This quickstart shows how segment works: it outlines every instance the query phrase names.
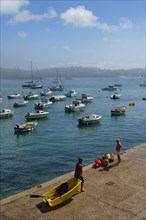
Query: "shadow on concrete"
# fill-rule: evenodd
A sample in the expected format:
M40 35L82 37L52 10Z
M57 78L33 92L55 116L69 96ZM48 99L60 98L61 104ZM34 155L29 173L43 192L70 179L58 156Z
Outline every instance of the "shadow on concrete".
M74 197L78 194L82 192L78 191L75 195L72 196L72 198L70 198L66 201L54 207L49 206L49 204L47 203L42 202L36 205L36 209L37 208L43 213L45 213L57 210L58 209L63 207L72 201L73 201L73 197Z
M118 161L117 163L115 163L108 166L110 167L104 167L104 168L99 170L99 172L104 171L108 171L112 168L119 165Z

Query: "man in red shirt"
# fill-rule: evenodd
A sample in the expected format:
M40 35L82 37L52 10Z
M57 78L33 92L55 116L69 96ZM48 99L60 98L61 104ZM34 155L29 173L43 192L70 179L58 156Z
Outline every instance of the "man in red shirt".
M121 161L121 155L120 157L121 154L122 144L121 144L119 139L117 139L116 142L117 143L116 146L116 150L118 161L119 164Z
M79 158L77 163L75 169L74 177L81 180L81 192L85 191L84 190L83 187L84 183L84 179L82 175L83 171L83 169L82 165L83 159Z

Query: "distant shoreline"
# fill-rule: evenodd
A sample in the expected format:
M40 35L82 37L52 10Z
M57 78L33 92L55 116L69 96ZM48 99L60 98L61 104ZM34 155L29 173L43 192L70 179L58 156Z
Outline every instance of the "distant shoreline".
M73 79L71 78L89 78L108 77L112 78L121 77L146 77L146 69L142 68L126 69L113 69L115 70L107 69L103 69L91 67L65 67L67 68L62 67L61 68L57 68L61 76L61 77ZM13 69L3 68L1 68L0 73L0 79L3 80L11 80L15 79L26 80L31 80L31 74L30 70L25 70L17 68ZM56 74L56 68L49 68L45 69L41 69L36 71L35 69L33 72L34 76L38 72L41 77L41 79L45 78L54 77Z

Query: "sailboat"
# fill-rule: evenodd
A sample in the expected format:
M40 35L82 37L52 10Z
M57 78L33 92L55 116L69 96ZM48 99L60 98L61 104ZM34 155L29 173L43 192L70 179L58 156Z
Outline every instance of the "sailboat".
M56 79L55 80L49 88L51 91L63 91L64 90L64 86L62 80L61 79L61 75L60 77L59 71L56 70L57 74Z
M39 83L34 81L33 76L32 64L32 60L31 62L31 72L32 80L24 83L23 85L22 83L22 87L25 88L36 89L40 89L44 87Z

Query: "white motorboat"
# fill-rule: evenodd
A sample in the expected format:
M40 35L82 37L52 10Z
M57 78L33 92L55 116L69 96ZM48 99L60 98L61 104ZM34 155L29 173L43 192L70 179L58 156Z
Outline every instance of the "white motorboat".
M74 112L82 110L85 108L85 104L80 101L82 100L75 100L71 103L73 104L67 105L65 107L65 111L68 112Z
M42 96L50 96L51 93L52 95L52 91L50 91L49 87L48 89L44 89L44 91L39 94Z
M73 89L71 89L64 95L67 97L73 97L77 96L77 92Z
M86 125L95 124L99 122L100 122L100 121L102 117L101 115L93 114L89 115L87 115L79 117L78 119L79 125Z
M0 118L7 118L13 116L14 112L14 110L8 109L2 109L4 110L0 111Z
M107 87L101 89L107 91L105 90L109 91L112 91L117 90L117 87L113 85L110 85Z
M53 102L62 101L64 101L66 98L66 96L62 95L57 95L55 96L51 96L49 100Z
M15 107L22 107L27 105L28 101L22 100L18 100L20 101L16 101L13 105Z
M36 121L32 122L28 122L21 125L18 125L18 124L14 127L15 133L22 133L32 131L35 129L38 124L38 122Z
M8 95L8 99L15 99L20 97L21 95L19 93L15 93L15 94Z
M83 93L81 99L82 103L85 103L92 102L92 101L94 98L88 94L84 93L84 95Z
M35 109L37 109L41 110L49 107L54 103L47 98L43 98L45 99L41 99L43 100L37 103L35 103Z
M39 95L34 93L35 92L29 92L28 95L24 96L24 100L33 100L38 99Z
M118 107L115 109L111 110L111 114L112 116L116 116L125 114L126 108L125 106L120 106L122 107Z
M49 112L44 112L46 111L37 110L39 111L35 112L28 113L25 115L26 119L37 119L44 118L48 116Z
M121 94L117 93L115 93L111 95L110 98L113 99L119 99L121 96Z

